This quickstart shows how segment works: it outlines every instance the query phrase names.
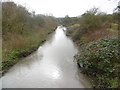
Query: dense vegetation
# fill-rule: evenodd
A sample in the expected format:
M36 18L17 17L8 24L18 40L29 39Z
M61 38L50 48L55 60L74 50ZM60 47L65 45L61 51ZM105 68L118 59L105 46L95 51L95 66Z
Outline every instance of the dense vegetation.
M54 31L54 30L58 23L56 19L52 16L38 15L35 14L35 12L28 12L28 10L24 7L20 5L17 5L13 2L2 2L2 20L2 25L3 45L3 49L2 58L3 56L2 65L3 73L5 72L12 66L20 60L20 58L24 57L28 55L32 52L36 50L39 45L45 41L48 34Z
M95 42L91 42L87 44L84 48L81 49L79 54L77 56L76 54L76 58L77 62L81 64L81 70L85 73L91 77L95 80L95 84L97 84L97 86L95 87L110 88L110 87L113 88L120 87L120 83L119 85L118 81L120 77L118 74L119 73L120 73L119 71L120 67L120 55L118 49L118 43L120 43L120 40L118 40L118 37L112 37L108 38L104 38L99 40Z
M68 17L68 16L63 19L62 20L65 26L67 26L68 30L67 35L72 37L73 41L77 44L79 48L79 52L75 57L76 60L79 66L83 73L88 75L93 81L94 84L93 84L95 88L116 88L120 87L119 75L120 71L120 60L119 62L120 57L119 50L118 50L120 42L120 40L118 40L118 31L120 26L119 25L119 14L120 13L116 12L112 14L108 14L101 12L100 12L98 8L92 8L84 13L82 16L78 17L71 17L73 18Z

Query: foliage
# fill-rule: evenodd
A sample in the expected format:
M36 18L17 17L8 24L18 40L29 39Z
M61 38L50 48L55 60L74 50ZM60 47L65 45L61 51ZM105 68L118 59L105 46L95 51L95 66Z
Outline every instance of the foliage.
M71 24L67 24L66 26L68 25L69 29L68 27L69 30L67 31L70 32L72 36L74 41L78 41L81 40L81 39L85 34L90 33L92 34L93 33L98 31L98 33L101 32L105 32L102 30L107 30L108 28L111 33L111 31L116 32L118 31L116 30L115 29L119 27L116 25L115 24L117 23L115 17L114 19L115 15L113 14L107 14L103 12L100 12L98 8L93 8L87 11L79 17L77 17L77 20L75 20L72 18L70 18L71 21L69 22L73 22ZM77 25L76 24L80 25L76 28L75 26L75 28L71 26ZM113 22L114 24L114 28L113 27Z
M10 32L11 33L25 34L25 33L33 31L36 27L42 27L40 26L48 27L50 22L52 25L57 23L57 21L54 17L50 16L40 15L32 15L35 13L32 13L28 12L26 8L20 5L17 5L13 2L3 2L2 5L3 12L2 14L3 18L2 22L3 26L3 37L4 39L4 35Z
M2 26L3 46L2 59L3 67L3 71L5 71L9 69L9 68L20 60L20 58L28 55L37 49L38 46L42 44L45 40L48 34L54 31L54 30L58 23L55 17L51 16L47 16L39 14L40 15L36 15L35 12L30 12L24 7L20 5L18 5L13 2L2 2L2 10L3 8L2 17Z
M116 29L119 29L119 21L118 22L119 14L117 13L109 14L103 13L105 12L100 12L98 8L93 8L87 11L79 17L78 16L76 21L74 21L74 19L69 17L70 22L68 23L66 23L68 27L67 35L71 36L73 40L78 46L80 48L80 52L75 57L77 61L81 67L82 72L85 73L92 78L96 85L95 86L95 87L106 88L113 88L120 87L120 82L118 73L120 73L120 60L119 62L120 55L118 49L120 41L117 36L118 30ZM79 24L79 26L76 26L76 24ZM107 36L106 37L106 38L103 37ZM70 23L71 22L73 23ZM107 37L108 36L110 37Z
M71 19L67 14L64 19L64 23L68 25L71 23Z
M85 45L85 47L81 49L80 53L77 56L76 54L76 59L79 64L81 64L81 68L85 73L94 77L95 77L97 86L100 87L106 87L106 88L110 87L115 88L120 86L118 83L118 79L120 78L118 75L120 66L120 56L118 48L120 43L120 41L117 36L115 37L110 37L101 39L95 42L91 42Z
M98 12L98 8L93 8L91 9L85 13L84 13L80 19L80 21L81 29L87 31L94 30L100 28L102 28L104 24L105 22L106 24L106 21L107 17L106 19L107 15L101 12Z
M73 25L73 24L78 22L78 18L76 17L70 17L67 15L63 18L59 19L60 23L61 21L63 25L64 24L66 26L68 26Z

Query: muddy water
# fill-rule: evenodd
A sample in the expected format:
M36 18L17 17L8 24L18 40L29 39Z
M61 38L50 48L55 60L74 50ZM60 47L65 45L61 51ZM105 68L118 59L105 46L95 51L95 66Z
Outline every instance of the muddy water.
M77 52L77 50L72 41L70 38L66 37L65 32L66 29L63 27L59 26L56 30L51 39L50 39L45 43L41 46L39 48L37 51L26 58L24 59L13 67L3 78L2 76L2 84L3 88L87 88L91 87L91 85L87 78L82 75L78 69L76 63L72 60L74 60L73 57Z

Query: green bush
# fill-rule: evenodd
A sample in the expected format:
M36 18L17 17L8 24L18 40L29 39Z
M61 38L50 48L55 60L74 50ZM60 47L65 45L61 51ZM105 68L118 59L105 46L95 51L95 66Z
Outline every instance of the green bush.
M96 80L96 85L99 87L114 87L114 88L119 86L117 81L119 77L118 75L120 66L120 57L119 53L118 46L120 43L120 39L119 41L118 37L106 37L108 38L104 38L99 40L95 42L93 42L86 44L84 48L82 48L80 52L76 57L77 62L81 65L81 70L82 68L83 72L91 76L94 76Z

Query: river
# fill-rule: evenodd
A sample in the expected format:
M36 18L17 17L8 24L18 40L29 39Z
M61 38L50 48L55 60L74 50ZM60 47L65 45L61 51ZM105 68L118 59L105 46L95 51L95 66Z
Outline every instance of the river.
M77 66L75 62L73 56L78 52L73 42L70 38L65 35L66 28L62 27L63 26L58 26L58 27L54 33L52 34L51 38L47 41L41 46L39 48L37 51L25 58L19 62L10 69L8 73L7 73L1 78L2 80L2 87L5 88L90 88L91 86L91 85L87 77L80 73L80 71Z

